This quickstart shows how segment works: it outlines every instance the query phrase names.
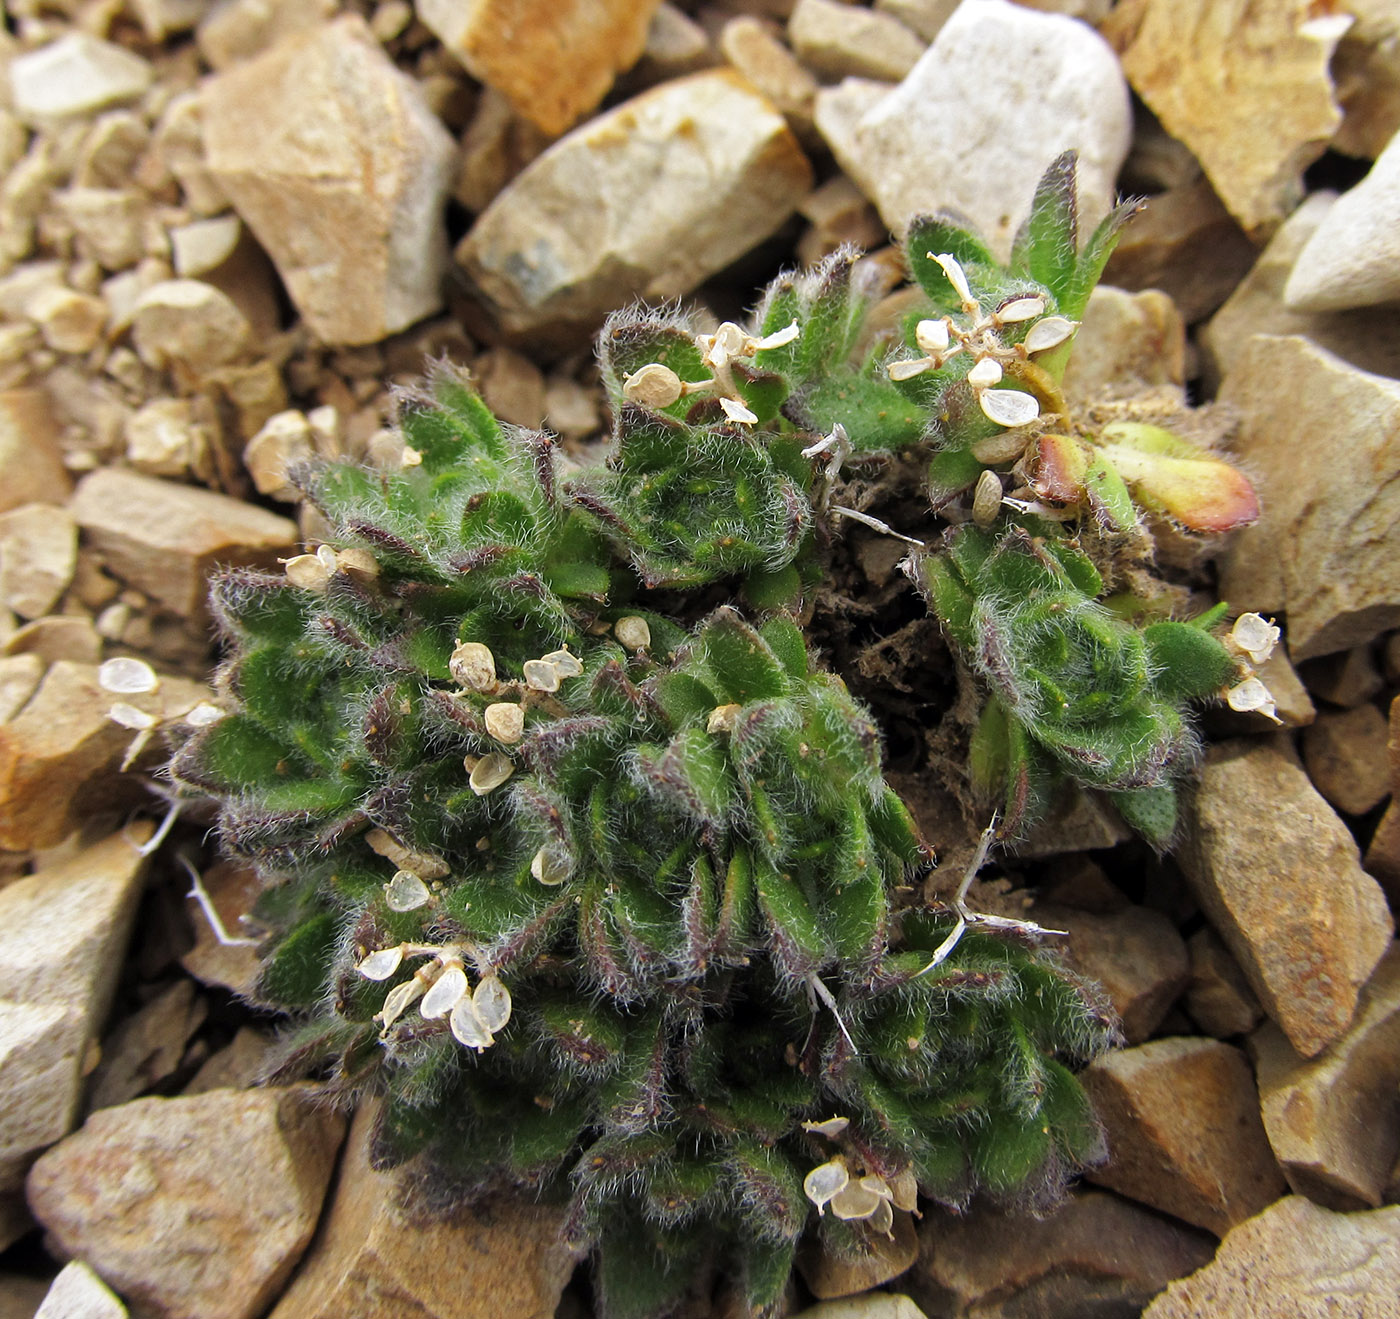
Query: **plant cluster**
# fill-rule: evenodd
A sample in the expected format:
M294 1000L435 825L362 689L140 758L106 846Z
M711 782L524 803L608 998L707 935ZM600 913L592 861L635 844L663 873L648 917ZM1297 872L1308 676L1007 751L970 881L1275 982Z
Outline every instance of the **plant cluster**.
M1000 804L1002 837L1026 827L1064 780L1103 790L1148 839L1165 846L1175 829L1174 787L1195 749L1190 704L1233 690L1237 704L1265 706L1250 667L1272 644L1269 625L1248 615L1225 637L1221 609L1189 621L1144 618L1131 601L1106 599L1093 548L1136 524L1139 507L1207 531L1251 516L1249 485L1217 459L1149 426L1090 435L1067 414L1058 387L1075 328L1125 213L1113 214L1079 250L1071 157L1051 167L1008 267L963 228L941 219L914 223L906 253L924 301L884 338L867 329L876 298L852 252L772 286L752 331L727 323L704 333L672 311L615 315L600 336L600 363L614 411L614 450L605 466L566 474L548 435L498 424L463 377L442 367L399 407L404 462L392 472L328 463L298 477L330 529L323 545L274 576L236 570L215 581L213 603L230 651L219 680L228 715L196 729L172 762L176 780L217 799L222 842L264 875L262 999L304 1015L287 1060L349 1095L381 1095L376 1158L417 1161L443 1200L513 1184L567 1202L567 1234L595 1248L602 1312L617 1317L666 1314L708 1266L736 1276L755 1313L777 1302L803 1231L815 1224L832 1251L869 1251L915 1209L915 1190L954 1206L980 1191L1026 1204L1053 1201L1069 1175L1102 1156L1100 1133L1073 1071L1113 1041L1112 1015L1038 941L1036 928L986 918L921 896L933 853L884 777L874 721L809 646L802 624L838 523L830 487L846 462L899 450L925 455L929 496L950 524L942 545L910 556L909 571L986 696L970 753L974 781Z

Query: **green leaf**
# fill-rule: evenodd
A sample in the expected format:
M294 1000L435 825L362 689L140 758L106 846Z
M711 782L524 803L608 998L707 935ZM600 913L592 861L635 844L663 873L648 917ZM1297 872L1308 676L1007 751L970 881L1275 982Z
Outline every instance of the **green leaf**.
M724 753L713 736L700 728L690 727L678 732L664 748L646 744L637 747L635 755L644 783L656 796L696 821L717 824L725 819L734 794L735 784Z
M790 976L805 976L821 964L827 953L827 941L819 918L792 875L778 870L764 862L759 862L755 870L755 881L760 905L770 934L778 964Z
M946 449L935 453L930 460L927 471L928 495L935 509L940 507L975 485L985 467L968 449Z
M965 269L970 266L994 267L997 263L983 239L967 223L946 214L936 216L918 216L910 222L905 243L909 267L915 280L939 307L954 310L959 309L959 300L942 268L933 258L942 254L952 255Z
M1012 261L1059 298L1070 291L1078 260L1078 227L1076 182L1077 152L1069 149L1052 162L1038 184L1029 214L1015 242Z
M1231 685L1236 671L1236 662L1221 643L1194 623L1167 620L1147 625L1143 632L1152 672L1151 686L1160 697L1173 702L1207 699L1217 695Z
M1085 471L1084 482L1092 506L1101 523L1112 531L1127 531L1136 524L1137 514L1132 499L1122 478L1114 467L1100 454L1095 453Z
M270 956L264 960L257 983L257 997L287 1008L306 1009L314 1007L324 996L338 940L338 920L334 912L320 912L304 920L279 942Z
M1171 783L1158 786L1106 794L1123 819L1140 835L1160 851L1169 847L1176 834L1178 819L1177 789Z
M1093 289L1097 284L1126 224L1142 209L1145 203L1139 200L1121 202L1101 221L1083 247L1073 276L1059 301L1060 313L1072 319L1081 319Z
M725 701L742 703L785 695L789 684L782 664L758 632L747 624L733 610L725 610L704 627L700 639L700 649L709 672L714 678L720 694Z

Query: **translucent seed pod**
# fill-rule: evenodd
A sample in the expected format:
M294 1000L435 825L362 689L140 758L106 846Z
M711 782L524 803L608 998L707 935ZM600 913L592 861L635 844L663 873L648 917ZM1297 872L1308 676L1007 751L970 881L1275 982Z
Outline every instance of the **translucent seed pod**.
M565 679L580 676L584 671L582 662L571 652L566 647L549 653L541 657L543 662L551 664L558 672L561 679Z
M893 1200L893 1192L884 1178L877 1174L867 1174L861 1178L858 1184L861 1188L887 1200Z
M540 847L532 859L530 868L532 876L541 884L550 887L558 886L568 879L572 869L566 859L560 856L556 849L547 845Z
M155 716L127 703L117 702L112 705L108 712L108 718L122 727L133 730L153 730L159 722Z
M380 569L378 562L369 551L355 546L335 552L335 559L338 571L350 573L363 578L374 578L379 576Z
M512 1001L509 991L499 978L492 974L484 977L473 992L472 1001L478 1019L489 1034L494 1035L502 1030L511 1017Z
M477 642L465 641L456 646L449 660L449 670L453 679L462 687L482 693L492 693L498 685L494 655L487 645Z
M533 690L549 693L558 691L560 684L560 673L554 665L543 659L533 659L525 662L523 666L523 674L527 686Z
M979 527L985 529L993 525L999 515L1002 502L1003 490L1000 478L990 469L984 469L975 486L972 508L973 521Z
M979 462L989 465L1011 462L1017 459L1025 452L1031 438L1025 431L1000 431L973 442L969 450Z
M384 981L397 971L403 960L403 950L401 946L379 950L369 953L355 968L359 974L372 981Z
M391 911L404 912L417 909L427 904L431 899L430 891L420 876L406 869L399 869L384 887L385 900Z
M317 554L303 554L285 560L284 569L287 580L294 587L319 593L327 590L332 571Z
M207 727L227 717L227 711L207 701L200 701L182 716L182 721L188 726L196 728Z
M947 319L924 319L917 323L915 333L916 343L923 353L932 356L946 351L950 343L950 332Z
M1012 298L994 311L995 320L1002 324L1013 324L1025 322L1041 315L1045 310L1046 305L1043 297L1036 295Z
M659 409L669 407L680 399L683 389L681 380L674 371L660 363L648 363L626 377L623 383L623 397L644 406Z
M1261 665L1267 661L1281 637L1281 630L1257 613L1250 612L1239 616L1232 627L1230 639L1238 649L1248 655L1253 665Z
M993 358L987 357L977 362L967 374L967 383L975 389L986 389L999 383L1003 376L1003 371L999 363Z
M818 1209L820 1214L824 1214L826 1205L845 1190L849 1182L849 1172L843 1160L838 1157L811 1170L804 1179L803 1186L805 1195Z
M727 418L733 422L745 425L757 425L758 417L741 401L725 396L720 396L718 401Z
M386 997L383 1008L376 1016L383 1028L388 1029L415 1000L423 994L424 987L421 981L415 978L393 988Z
M986 389L978 393L978 401L982 411L989 419L1002 426L1013 427L1028 424L1039 416L1039 405L1034 396L1020 391L1008 389Z
M759 351L781 347L798 339L800 335L800 326L795 318L785 328L763 337L755 339L751 338L747 341L746 346L749 354Z
M893 1226L893 1208L889 1200L881 1199L872 1213L867 1220L872 1230L884 1235L891 1234Z
M1056 315L1043 318L1031 327L1022 342L1023 347L1030 353L1045 351L1061 344L1073 334L1077 327L1077 323L1065 317Z
M457 1002L449 1017L449 1025L452 1033L457 1040L464 1045L479 1051L491 1046L494 1041L491 1033L480 1020L471 997L466 995Z
M126 695L155 692L159 686L159 678L151 666L142 660L131 657L116 657L103 662L97 669L98 686L109 693Z
M473 792L478 796L484 796L503 784L512 776L515 766L509 758L497 752L492 752L479 760L470 773L469 784Z
M443 970L424 996L420 1011L424 1019L436 1019L445 1016L454 1009L460 1000L469 993L470 987L466 973L461 963L453 961L446 964Z
M912 1166L902 1169L889 1183L894 1207L906 1212L913 1212L917 1207L917 1197L918 1193L917 1178Z
M614 634L619 643L625 648L633 651L649 647L651 643L651 636L648 623L644 618L637 616L627 616L616 620L613 627Z
M524 729L524 708L518 703L502 702L488 705L483 713L488 734L497 740L508 743L516 743L522 738Z
M900 360L890 363L887 369L889 379L896 382L911 379L934 368L934 363L930 357L917 358Z
M939 265L957 293L965 311L971 311L977 307L964 271L961 265L951 253L935 254L931 252L926 255Z
M850 1120L843 1116L836 1116L822 1121L803 1121L802 1126L803 1130L832 1139L840 1135L848 1128Z
M833 1212L837 1218L845 1220L857 1220L869 1218L881 1204L887 1203L882 1197L855 1183L850 1183L830 1199L830 1204Z
M1230 708L1238 712L1256 712L1277 723L1282 723L1277 716L1274 698L1263 682L1256 677L1249 677L1226 692L1226 701Z

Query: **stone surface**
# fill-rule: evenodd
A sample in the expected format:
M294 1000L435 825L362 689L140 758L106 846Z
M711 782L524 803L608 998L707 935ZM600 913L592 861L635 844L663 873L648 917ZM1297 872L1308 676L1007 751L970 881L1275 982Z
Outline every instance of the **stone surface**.
M963 213L981 230L996 255L1005 258L1044 168L1067 147L1079 150L1080 213L1093 224L1113 202L1116 178L1129 147L1131 122L1128 91L1114 54L1090 27L1061 15L1037 13L1004 0L964 0L899 87L877 101L859 81L820 94L816 119L844 170L877 206L888 228L901 233L915 215L949 209Z
M120 188L74 187L55 194L56 207L72 227L78 242L79 254L96 260L108 271L122 270L134 265L145 255L148 212L148 199L138 189Z
M1394 140L1381 154L1363 180L1336 200L1298 255L1284 289L1284 305L1300 312L1328 312L1391 302L1400 297L1400 241L1395 237L1400 223L1400 139Z
M726 60L736 69L783 114L800 127L810 127L818 84L812 73L799 62L770 26L750 15L743 15L727 21L719 36L719 47Z
M1088 1179L1218 1235L1261 1210L1284 1193L1286 1184L1273 1155L1259 1114L1259 1099L1249 1064L1242 1052L1217 1040L1174 1036L1112 1053L1095 1060L1081 1076L1104 1128L1110 1152L1109 1163L1088 1173Z
M1367 849L1364 860L1365 869L1376 878L1387 895L1393 910L1400 909L1400 805L1392 801L1382 817Z
M813 265L846 242L866 250L877 247L886 240L887 235L877 213L853 182L843 174L837 174L814 190L798 209L811 225L798 241L797 252L800 263L805 266Z
M1205 927L1193 934L1187 942L1190 959L1190 978L1185 997L1185 1006L1193 1021L1208 1035L1219 1038L1241 1035L1253 1029L1263 1015L1263 1010L1238 964L1212 929Z
M1347 11L1357 19L1340 41L1330 67L1344 119L1332 141L1333 148L1348 155L1376 158L1400 128L1400 12L1390 0L1349 0Z
M927 42L932 42L957 7L959 0L875 0L875 10L891 15Z
M50 612L72 580L77 563L77 527L64 508L49 504L27 504L0 514L0 602L23 618L32 619Z
M51 286L40 291L28 304L27 313L40 332L46 345L56 352L78 354L87 353L99 342L107 319L107 308L102 299L83 294L61 286Z
M1087 1319L1091 1316L1113 1319L1134 1314L1167 1283L1210 1261L1214 1243L1208 1235L1164 1218L1106 1191L1080 1190L1055 1212L1042 1218L1003 1215L982 1205L958 1216L930 1207L921 1226L921 1260L901 1286L931 1315L955 1319Z
M886 1293L871 1293L866 1295L832 1301L823 1301L792 1316L791 1319L927 1319L922 1310L906 1296Z
M196 399L153 398L128 416L124 429L127 461L138 471L155 476L181 476L190 472L210 469L211 428L201 419Z
M645 48L648 26L660 0L513 0L417 0L417 15L476 78L502 93L516 111L553 137L565 132L604 98L617 73L633 65Z
M655 302L684 294L779 228L811 186L811 168L783 118L732 70L700 73L643 93L574 131L526 168L491 204L459 246L456 257L495 307L505 328L518 333L591 331L606 314L635 296ZM646 207L634 205L639 190L649 198Z
M254 1028L245 1026L240 1029L229 1044L209 1057L182 1092L187 1095L204 1093L218 1089L242 1089L251 1087L260 1079L269 1062L274 1046L273 1041Z
M1400 946L1392 945L1363 992L1355 1020L1346 1034L1315 1059L1300 1059L1278 1028L1269 1022L1250 1039L1255 1058L1264 1124L1275 1153L1294 1191L1330 1208L1344 1210L1380 1205L1400 1144Z
M441 283L449 266L443 212L453 164L452 140L427 106L416 84L392 64L361 18L349 16L279 44L251 61L228 68L205 85L202 95L204 140L209 170L272 259L292 299L312 332L328 343L362 344L376 341L436 311L442 304Z
M48 615L32 620L16 630L0 647L0 653L7 657L30 653L37 655L47 663L66 660L84 664L95 664L100 661L103 648L102 637L91 620L84 614L69 615Z
M299 536L294 523L257 507L205 490L108 467L83 478L69 508L82 530L87 544L101 556L108 570L173 612L185 617L199 617L204 605L207 575L214 564L272 566L278 556L291 554Z
M340 0L218 0L198 25L196 37L200 52L211 67L219 71L238 61L250 59L284 40L316 30L335 14Z
M521 1200L502 1200L476 1212L461 1211L440 1221L412 1219L399 1205L405 1174L375 1171L369 1166L368 1141L374 1115L368 1106L360 1111L353 1126L333 1201L303 1266L269 1319L402 1319L410 1314L416 1319L552 1319L576 1261L559 1240L561 1212Z
M1291 748L1280 739L1227 741L1208 752L1197 793L1187 809L1188 832L1178 855L1202 909L1237 961L1268 1015L1281 1026L1296 1050L1313 1057L1345 1033L1355 1011L1359 991L1388 947L1394 926L1377 883L1360 868L1355 841L1343 823L1312 787Z
M1360 371L1303 337L1260 335L1252 340L1224 381L1220 398L1242 418L1234 452L1255 483L1263 511L1258 522L1232 537L1220 561L1220 591L1236 608L1287 614L1289 653L1295 662L1364 643L1400 622L1400 560L1389 549L1400 525L1400 485L1367 478L1366 473L1392 471L1400 462L1400 382Z
M1157 289L1169 295L1185 323L1191 325L1218 310L1256 261L1257 251L1222 204L1208 180L1201 177L1150 198L1144 210L1126 227L1104 273L1106 282L1129 290Z
M1170 1285L1143 1313L1143 1319L1339 1319L1392 1319L1399 1312L1394 1281L1400 1274L1400 1207L1343 1216L1312 1204L1301 1196L1290 1196L1228 1233L1212 1263L1194 1274Z
M62 463L58 428L48 396L41 389L17 389L0 392L0 511L6 511L28 503L64 503L72 484Z
M33 1319L48 1290L49 1283L24 1275L5 1273L0 1275L0 1319ZM93 1319L107 1319L99 1314ZM0 1231L0 1240L5 1236ZM0 1220L4 1212L0 1210Z
M206 282L192 279L162 281L143 292L136 301L132 317L132 341L143 362L157 370L184 368L197 378L241 356L250 347L251 327L231 298Z
M186 907L194 933L194 946L180 957L181 966L203 984L225 988L239 995L251 997L260 964L255 948L246 945L226 944L220 941L193 895L186 897ZM249 933L240 919L249 912L262 886L253 868L231 860L217 863L203 876L205 890L228 935L233 938L247 938Z
M1121 54L1123 71L1170 135L1187 144L1200 161L1222 201L1247 232L1270 229L1283 219L1302 198L1302 171L1322 153L1341 120L1327 72L1328 59L1349 22L1339 14L1314 18L1307 0L1286 0L1261 6L1249 0L1123 0L1102 29Z
M1391 768L1387 750L1387 720L1374 705L1367 703L1341 712L1322 712L1303 734L1301 739L1303 760L1315 788L1339 811L1354 815L1367 814L1391 793Z
M1331 654L1309 662L1305 667L1304 675L1309 692L1330 704L1350 711L1379 696L1387 682L1379 667L1371 644L1362 644L1345 651Z
M1064 377L1064 390L1076 403L1102 396L1130 396L1161 385L1182 386L1185 374L1185 329L1182 318L1168 296L1153 288L1135 294L1102 283L1093 290L1074 344L1074 350Z
M9 83L15 111L26 123L39 126L59 120L90 114L106 107L134 100L145 91L153 79L151 64L127 49L84 32L73 31L33 51L17 55L9 64Z
M33 1319L126 1319L127 1311L120 1299L84 1262L75 1260L64 1267L56 1277L35 1314Z
M91 1077L88 1092L88 1110L117 1106L140 1096L171 1076L180 1067L190 1035L203 1023L208 1011L207 1001L196 996L194 983L182 977L117 1025L102 1041L102 1056Z
M132 830L132 841L120 832L82 851L73 858L10 883L0 890L0 1074L0 1190L17 1189L32 1156L65 1135L76 1121L83 1083L83 1064L108 1012L137 906L145 864L135 847L151 830Z
M1069 931L1068 939L1055 939L1052 945L1063 952L1075 970L1100 984L1119 1017L1126 1042L1134 1045L1150 1037L1188 982L1189 964L1185 943L1164 914L1139 906L1128 906L1119 911L1100 913L1036 902L1030 913L1030 918L1045 927Z
M145 1313L165 1319L250 1319L263 1313L291 1272L313 1234L344 1131L344 1119L316 1105L305 1090L214 1091L193 1097L143 1099L93 1114L82 1128L39 1159L28 1177L29 1206L61 1250L86 1260Z
M867 1291L904 1274L914 1264L919 1252L918 1238L910 1214L896 1213L890 1237L871 1236L867 1241L866 1253L853 1258L840 1256L822 1249L816 1238L809 1238L798 1248L797 1267L812 1294L822 1300L846 1297Z
M33 695L43 677L47 665L38 655L27 653L19 655L0 658L0 724L6 723L18 713Z
M63 659L50 664L39 685L23 708L0 728L0 849L21 850L57 846L89 813L141 800L146 794L139 782L120 779L116 771L134 735L107 717L116 697L99 687L96 664ZM205 687L182 678L164 678L158 692L121 698L160 719L175 718L209 695Z
M831 80L852 76L896 82L907 76L924 52L927 43L891 14L833 0L797 0L787 27L788 43L805 66L820 77Z
M1252 269L1201 332L1203 379L1212 393L1241 357L1255 334L1302 335L1360 368L1383 375L1400 375L1400 338L1387 319L1368 309L1327 313L1305 313L1290 309L1283 303L1283 291L1301 250L1337 201L1335 192L1315 192L1291 215L1269 242Z

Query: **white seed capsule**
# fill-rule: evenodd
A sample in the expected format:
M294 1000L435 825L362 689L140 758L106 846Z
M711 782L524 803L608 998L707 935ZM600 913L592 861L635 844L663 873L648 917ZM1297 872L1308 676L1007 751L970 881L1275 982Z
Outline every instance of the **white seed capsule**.
M449 1024L452 1033L456 1039L464 1045L480 1051L490 1046L494 1041L491 1033L481 1021L476 1011L472 997L465 996L457 1002L450 1015Z
M889 1182L894 1207L903 1211L912 1212L917 1208L917 1178L912 1167L906 1167Z
M146 730L155 728L158 722L156 717L129 704L123 702L113 703L108 712L108 718L122 727L133 730Z
M449 660L449 670L453 679L462 687L483 693L491 693L498 686L494 654L485 644L467 641L458 644Z
M334 553L337 570L365 578L376 578L380 571L378 562L370 552L361 548L351 547Z
M970 446L970 451L979 462L989 465L1011 462L1020 457L1029 443L1030 437L1025 431L1000 431L976 441Z
M887 1200L881 1199L867 1221L874 1232L890 1236L892 1232L894 1218L892 1204Z
M917 358L901 360L890 363L887 369L887 373L890 380L898 382L914 378L932 369L934 364L930 357Z
M543 661L554 666L562 679L580 676L584 671L581 661L571 652L566 647L549 653L541 657Z
M327 589L333 569L328 567L317 554L302 554L286 560L284 566L285 574L289 583L297 588L320 593Z
M535 880L544 886L553 887L561 884L570 876L571 868L566 858L560 856L556 850L547 845L540 847L532 859L530 869Z
M110 693L127 695L154 692L159 688L159 679L152 667L144 661L130 657L118 657L107 660L99 666L97 674L99 687Z
M491 1035L498 1033L510 1019L512 1007L511 995L500 979L494 975L487 975L478 984L472 995L473 1006L480 1022Z
M644 618L637 616L626 616L615 621L613 628L614 634L619 643L625 648L633 651L649 647L651 643L651 635L648 623Z
M989 419L1002 426L1013 427L1027 424L1039 416L1039 405L1035 397L1025 392L1009 389L986 389L978 393L978 401L982 411Z
M198 728L207 727L225 718L228 712L221 708L207 701L200 701L182 716L183 722L188 726Z
M1000 364L993 358L988 357L978 361L967 374L967 383L975 389L984 389L996 385L1001 381L1003 374Z
M560 673L554 665L543 659L533 659L525 662L523 666L523 672L526 685L533 690L549 693L558 691L560 684Z
M870 1218L878 1209L881 1204L888 1203L880 1196L875 1194L859 1184L849 1184L836 1195L832 1197L830 1202L833 1212L837 1218L845 1220L858 1220Z
M1240 615L1233 625L1230 636L1231 641L1248 656L1256 666L1266 662L1281 637L1281 630L1256 613L1251 612Z
M469 784L473 792L479 796L485 796L508 780L514 772L514 764L509 758L497 752L492 752L478 761L470 773Z
M741 401L725 396L719 396L718 401L728 420L737 423L747 425L756 425L759 418Z
M803 1186L805 1195L818 1209L820 1214L824 1214L826 1205L847 1188L849 1181L849 1173L843 1160L838 1157L813 1169L805 1176Z
M1073 335L1078 323L1062 316L1049 316L1036 323L1027 333L1022 343L1028 353L1044 351L1057 346Z
M1262 681L1255 677L1249 677L1226 692L1226 701L1230 708L1239 712L1256 712L1278 723L1282 722L1277 716L1274 698Z
M1042 314L1045 309L1045 301L1040 295L1033 295L1013 299L997 309L994 314L996 321L1002 324L1012 324L1024 322Z
M513 743L520 741L524 728L524 708L518 703L503 702L487 705L484 714L485 724L489 735L502 742Z
M399 869L384 887L385 900L390 909L396 912L403 912L417 909L427 904L431 899L431 894L421 877L407 869Z
M849 1125L849 1119L843 1116L837 1116L823 1121L804 1121L801 1126L806 1131L832 1139L844 1132Z
M947 319L924 319L917 323L915 333L916 342L921 351L930 356L946 351L950 343L950 333Z
M460 963L449 961L424 996L420 1011L424 1019L436 1019L447 1015L469 991L470 986L464 969Z
M356 967L357 972L366 978L375 981L383 981L393 974L401 965L403 958L403 947L394 947L369 953Z
M393 988L386 997L383 1007L376 1017L385 1029L391 1026L410 1004L424 993L423 983L415 977Z
M990 469L984 469L977 482L974 493L972 508L973 521L977 526L985 529L993 525L999 514L1002 501L1003 490L1000 478Z
M623 394L629 400L645 406L659 409L671 406L682 396L683 388L681 380L673 370L659 363L648 363L624 379Z

